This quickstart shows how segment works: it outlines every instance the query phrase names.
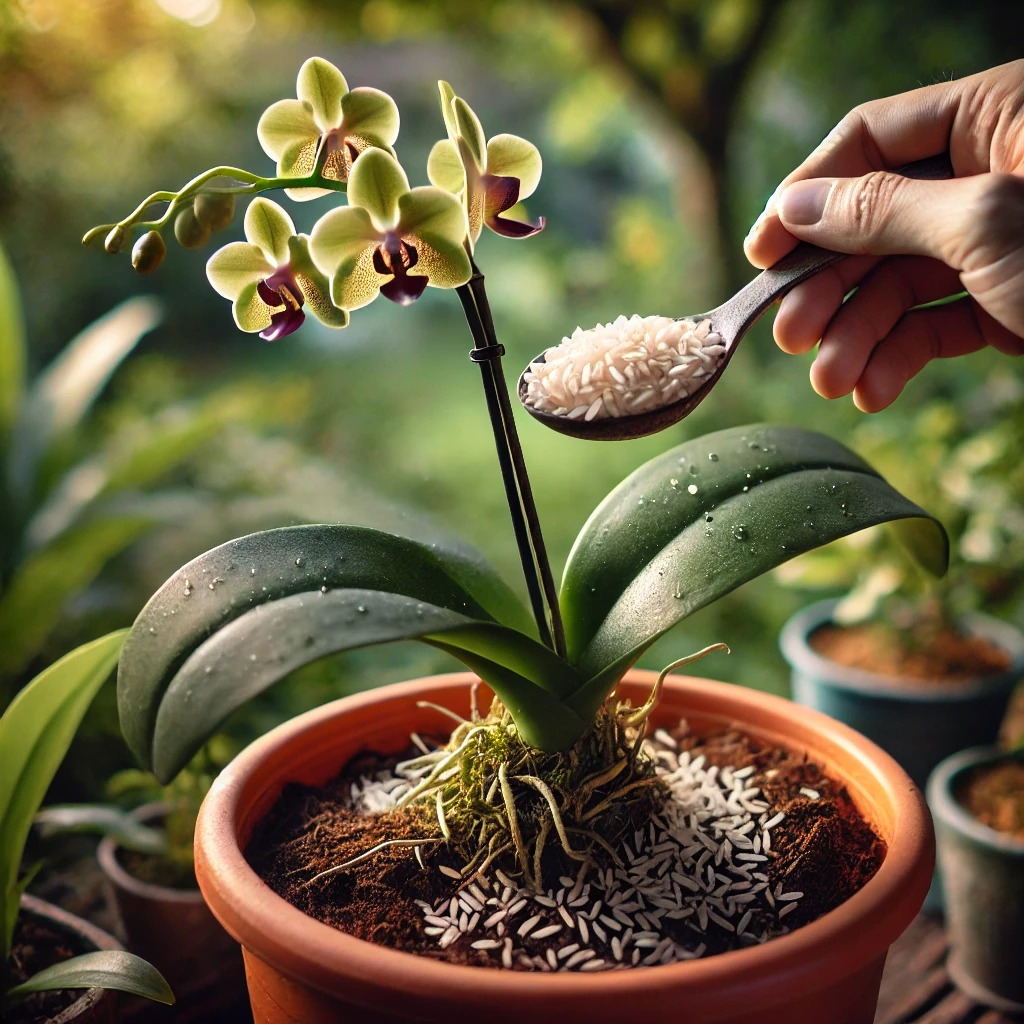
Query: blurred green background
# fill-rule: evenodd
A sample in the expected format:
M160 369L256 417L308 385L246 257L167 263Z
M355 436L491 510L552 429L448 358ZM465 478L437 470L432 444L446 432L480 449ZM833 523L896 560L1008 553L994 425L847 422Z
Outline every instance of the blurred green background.
M0 622L0 646L23 648L0 662L1 700L57 655L107 628L128 624L151 592L190 557L252 529L305 521L433 522L477 544L515 581L518 566L468 337L455 295L431 290L410 310L379 302L356 314L345 332L329 332L308 319L301 332L272 346L234 331L228 304L205 283L205 254L172 249L159 274L138 278L127 261L79 245L88 227L121 218L152 190L175 187L219 162L270 173L254 131L259 114L273 100L294 96L295 73L308 55L328 57L356 84L390 91L403 114L398 150L414 184L426 184L425 155L443 133L435 82L444 77L476 109L489 136L508 130L537 143L546 169L527 212L547 216L547 231L525 243L485 235L477 250L513 379L533 355L573 330L626 313L679 315L710 309L753 274L742 258L741 239L777 183L856 103L1013 60L1024 34L1024 9L993 2L778 0L344 0L5 0L0 7L0 234L21 300L28 380L37 379L79 331L129 297L154 296L164 314L102 388L97 405L43 458L20 512L8 494L0 587L8 588L44 543L39 517L73 510L80 526L119 522L95 567L69 542L33 573L39 610ZM1020 515L1018 368L990 352L931 367L869 428L847 400L825 402L807 385L808 358L782 356L771 341L769 316L757 327L714 395L687 422L649 439L613 444L563 439L522 416L521 432L556 574L588 512L628 471L687 436L759 419L802 423L860 447L920 438L928 458L901 448L885 469L893 483L927 504L952 450L982 435L989 447L959 465L956 487L973 494L972 468L986 470L987 557L1018 576L1021 553L999 547ZM727 640L735 653L702 662L700 673L782 693L788 684L775 639L782 621L809 596L775 576L756 581L682 624L642 662L654 668L714 641ZM411 644L358 653L316 667L242 711L229 729L238 742L334 694L457 666L440 653ZM128 758L114 742L113 687L98 704L72 759L70 789L87 793ZM1013 585L981 598L1011 619L1024 621ZM320 207L291 205L299 229L308 229ZM240 215L226 238L241 238Z

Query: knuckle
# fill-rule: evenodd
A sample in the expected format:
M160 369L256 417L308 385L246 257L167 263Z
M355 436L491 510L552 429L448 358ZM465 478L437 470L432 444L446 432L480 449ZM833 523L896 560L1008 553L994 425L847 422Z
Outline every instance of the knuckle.
M847 200L847 211L851 226L858 236L869 242L882 234L892 213L894 204L904 179L897 175L881 171L875 171L864 175L851 183Z

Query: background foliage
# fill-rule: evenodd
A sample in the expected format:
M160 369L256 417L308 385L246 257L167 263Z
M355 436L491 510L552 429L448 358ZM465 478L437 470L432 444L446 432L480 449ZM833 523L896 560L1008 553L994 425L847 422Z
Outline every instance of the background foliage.
M301 60L315 52L337 63L352 83L391 91L404 115L398 149L416 184L424 184L428 148L442 133L434 81L443 76L474 106L489 133L513 131L538 143L546 171L528 212L547 216L549 229L528 244L484 237L478 250L511 374L571 329L633 312L675 315L709 309L750 275L739 242L777 182L852 105L870 98L973 72L1017 56L1024 10L989 0L832 3L822 0L394 0L10 0L0 11L0 234L22 297L30 379L79 331L129 296L156 295L165 317L112 377L88 425L61 455L69 465L106 446L138 447L167 418L201 415L209 433L159 474L140 468L138 485L159 525L110 561L92 584L68 597L57 629L26 673L104 627L126 625L150 593L183 562L210 546L255 528L316 521L414 522L424 515L479 545L514 581L517 564L462 317L452 295L429 293L410 311L371 306L339 334L310 325L275 347L235 332L228 307L206 284L202 258L173 248L159 275L138 279L126 263L78 245L88 226L120 217L145 193L180 183L215 162L270 168L254 137L256 119L268 102L291 95ZM801 423L857 444L859 416L846 401L826 404L806 385L807 359L781 356L762 322L711 401L669 433L633 442L589 445L549 433L524 418L522 433L556 573L588 511L631 469L688 436L759 419ZM807 595L765 578L695 616L655 647L644 663L657 666L713 641L727 640L736 653L701 664L707 674L783 692L786 674L775 647L776 629ZM1013 392L1015 367L987 352L928 370L892 409L873 420L869 443L920 436L937 466L971 435L971 410L990 392ZM403 647L347 656L270 695L232 725L242 738L332 693L451 666L442 656ZM73 785L87 789L124 754L102 738L114 728L105 697L94 714L95 757ZM895 485L929 506L900 468L885 467ZM1021 619L1011 586L1004 613ZM1009 542L996 540L996 555L1012 559ZM936 407L952 410L931 432ZM988 487L1007 478L989 465Z

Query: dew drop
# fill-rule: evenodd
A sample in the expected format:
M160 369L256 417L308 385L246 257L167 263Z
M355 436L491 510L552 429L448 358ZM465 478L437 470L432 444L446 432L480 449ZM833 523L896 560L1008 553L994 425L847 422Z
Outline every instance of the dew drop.
M695 465L691 465L688 471L691 476L697 476L699 473L699 468Z
M708 456L709 461L714 462L719 461L719 456L715 453L709 453Z
M304 559L300 556L295 559L295 565L298 567L302 567L304 563Z
M671 487L674 489L677 489L679 485L679 480L676 478L671 478L669 482Z
M709 538L714 535L714 528L709 526L704 529L704 535Z
M255 566L252 566L250 570L250 575L255 576L257 571Z
M814 525L813 521L809 520L804 520L803 524L805 528L812 528L815 526Z
M709 523L713 521L713 517L710 512L706 513L705 514L705 521Z
M742 541L749 538L749 532L744 524L736 524L731 529L732 536L738 541Z
M150 627L148 632L152 635L156 635L158 630L154 627Z
M677 583L675 588L673 592L673 597L678 600L683 597L683 593L679 584Z
M328 586L324 585L322 585L320 589L320 593L322 594L326 594L330 591L329 590Z
M365 605L357 605L357 612L361 614L366 614L368 610Z
M688 484L687 491L692 495L697 494L699 489L696 484Z

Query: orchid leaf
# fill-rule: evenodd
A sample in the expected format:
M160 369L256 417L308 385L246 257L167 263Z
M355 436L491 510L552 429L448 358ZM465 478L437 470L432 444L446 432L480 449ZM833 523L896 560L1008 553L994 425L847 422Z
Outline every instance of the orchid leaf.
M572 674L552 656L545 660L540 643L496 623L478 622L461 613L403 595L376 590L354 588L291 595L247 612L214 633L191 654L172 679L161 700L154 728L152 770L164 783L174 777L231 712L296 669L330 654L396 640L431 639L469 664L478 661L501 667L501 672L488 676L489 683L514 706L524 704L541 727L562 708L558 699L530 677L519 675L516 667L534 668L540 662L544 671L564 684ZM450 646L445 644L448 630L457 631ZM575 713L561 709L561 716L576 721Z
M51 805L41 810L34 818L33 827L44 837L66 832L78 832L112 837L120 846L137 852L155 855L167 854L168 844L163 832L140 821L130 813L110 804L71 804L67 805Z
M344 526L300 526L252 534L213 549L186 565L161 587L139 615L127 641L119 669L118 696L122 730L129 745L141 763L148 766L153 758L153 736L163 695L186 660L207 638L252 610L296 595L310 611L334 590L367 590L402 596L456 614L465 620L499 621L529 633L529 617L515 596L476 550L453 543L429 545L367 528Z
M927 570L942 575L948 561L948 538L938 521L893 489L863 460L831 438L797 427L755 425L729 429L687 442L644 465L619 485L594 512L577 538L564 572L560 598L571 660L594 681L572 701L581 714L601 699L597 694L615 674L632 664L647 646L686 616L796 555L843 536L883 522L901 520L900 529Z
M92 700L111 673L128 631L121 630L75 649L33 679L17 694L0 719L0 749L3 753L3 769L0 773L0 918L0 955L5 960L9 956L21 890L18 876L24 848L31 824Z
M61 989L79 989L100 988L120 991L169 1005L175 1002L171 989L159 971L145 960L124 950L100 950L64 960L40 971L26 981L7 990L3 1002L5 1006L16 1003L31 993Z

